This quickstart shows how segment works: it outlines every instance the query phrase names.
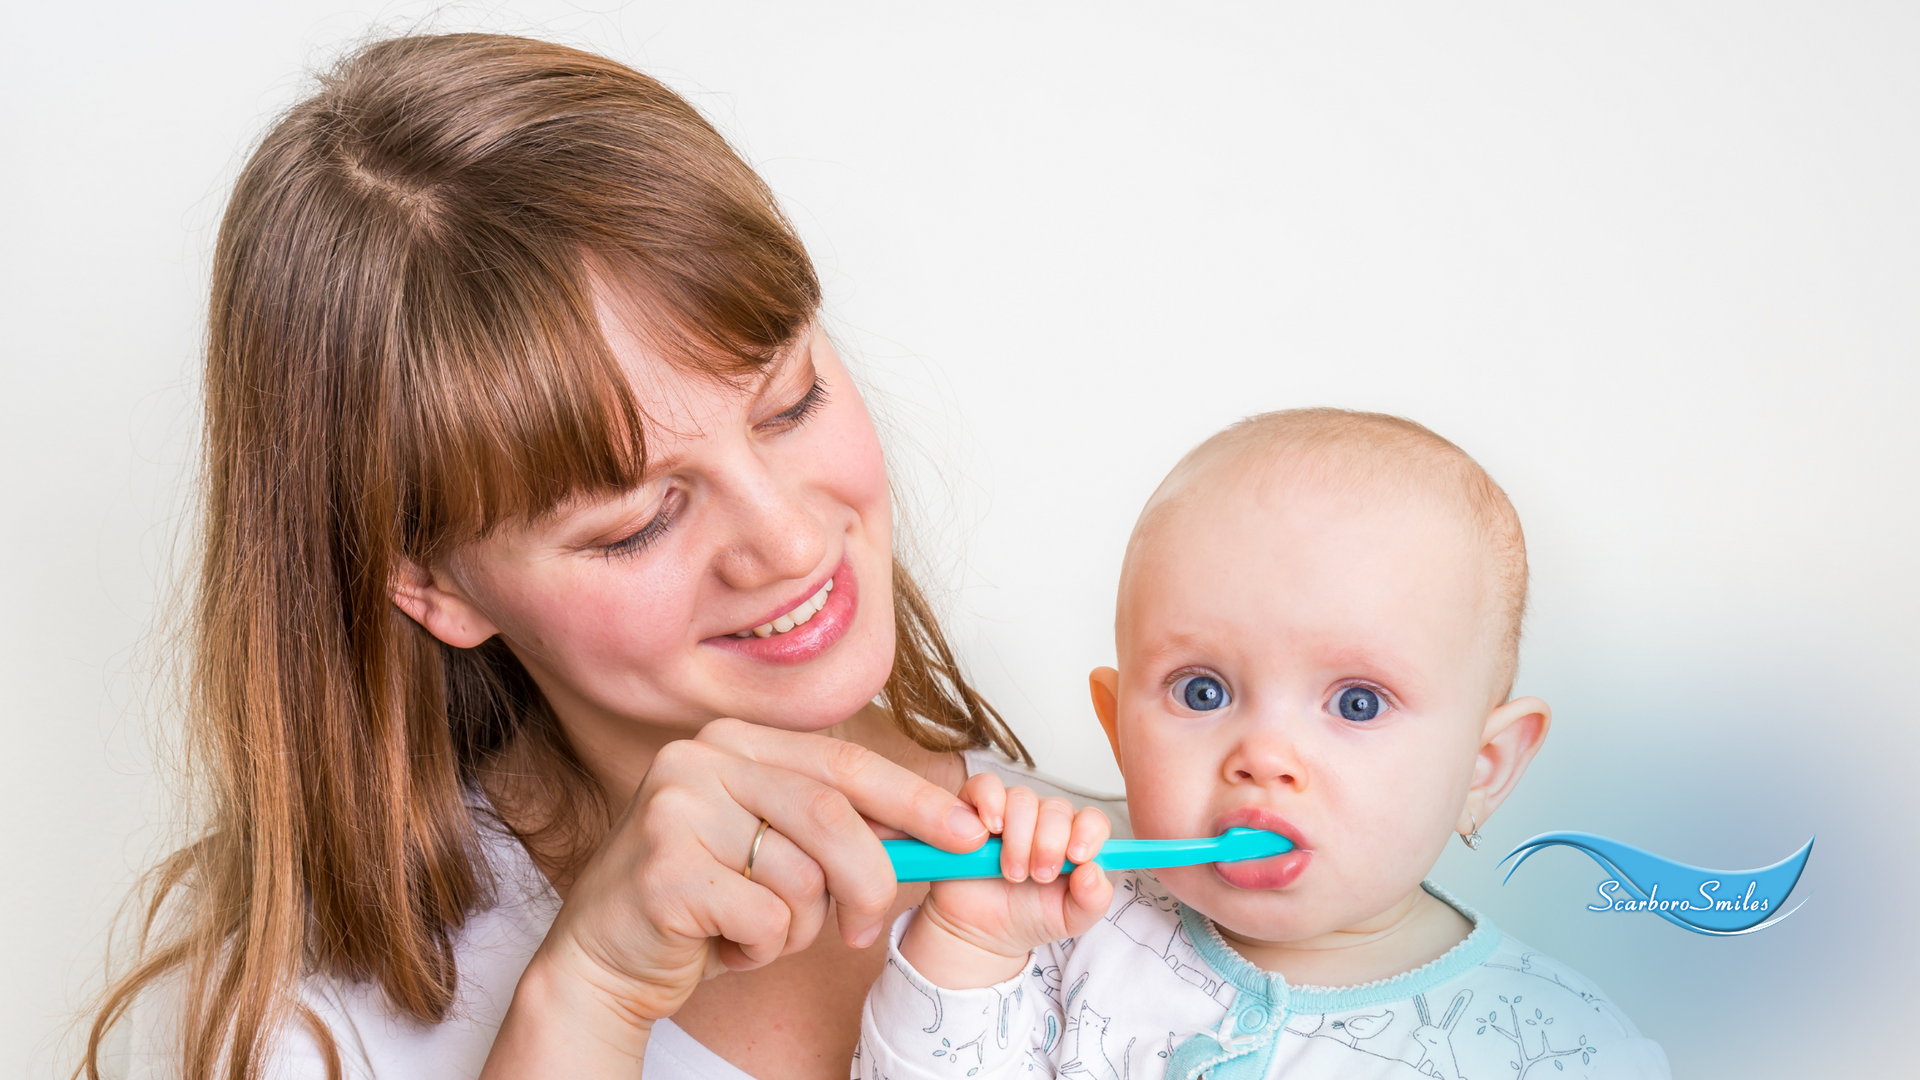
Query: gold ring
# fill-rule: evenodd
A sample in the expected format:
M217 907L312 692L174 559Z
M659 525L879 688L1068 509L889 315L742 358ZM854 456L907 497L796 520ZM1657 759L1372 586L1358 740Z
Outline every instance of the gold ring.
M742 875L747 881L751 882L755 861L763 840L770 827L770 822L763 818L760 823L752 842Z

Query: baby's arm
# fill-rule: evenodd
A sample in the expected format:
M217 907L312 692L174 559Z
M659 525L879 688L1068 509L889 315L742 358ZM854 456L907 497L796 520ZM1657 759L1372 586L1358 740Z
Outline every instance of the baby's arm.
M1023 970L1033 947L1084 933L1104 915L1112 899L1112 885L1092 860L1109 836L1111 826L1102 812L1090 806L1077 811L1063 798L1040 799L1028 788L1005 789L994 774L983 773L970 778L959 794L1002 839L1002 879L936 882L899 942L900 955L933 985L950 989L968 989L998 985ZM1079 864L1067 878L1058 875L1066 859Z
M1101 869L1089 864L1109 835L1108 821L1098 810L1076 811L1062 799L1041 800L1024 787L1005 791L996 777L984 773L969 780L960 794L1002 840L1002 879L935 883L923 905L895 928L894 955L868 995L852 1070L854 1080L954 1080L956 1065L972 1080L1030 1077L1029 1054L1052 1001L1027 972L1028 957L1036 946L1086 932L1106 913L1114 891ZM1058 876L1063 857L1080 864L1068 878Z

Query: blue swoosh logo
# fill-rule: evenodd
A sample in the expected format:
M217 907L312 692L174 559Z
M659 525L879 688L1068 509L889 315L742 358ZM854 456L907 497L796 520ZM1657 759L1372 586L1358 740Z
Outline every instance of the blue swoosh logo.
M1599 887L1602 904L1588 907L1595 911L1647 911L1685 929L1710 936L1739 936L1772 926L1799 908L1781 910L1802 874L1815 840L1811 839L1795 853L1768 867L1739 871L1716 870L1683 864L1619 841L1589 833L1565 831L1543 833L1522 843L1501 860L1501 865L1517 857L1502 884L1531 856L1551 846L1571 847L1588 855L1611 876Z

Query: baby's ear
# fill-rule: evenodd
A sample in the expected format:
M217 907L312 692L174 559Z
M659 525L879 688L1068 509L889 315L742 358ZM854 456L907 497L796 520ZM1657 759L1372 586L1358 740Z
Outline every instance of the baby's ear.
M1469 794L1469 809L1483 825L1513 789L1544 741L1551 724L1551 708L1538 697L1524 697L1509 701L1493 710L1486 719ZM1468 823L1461 823L1466 830L1476 827Z
M1118 672L1112 667L1099 667L1092 671L1089 678L1089 689L1096 715L1109 741L1116 763L1120 763L1120 750L1117 732L1117 700Z

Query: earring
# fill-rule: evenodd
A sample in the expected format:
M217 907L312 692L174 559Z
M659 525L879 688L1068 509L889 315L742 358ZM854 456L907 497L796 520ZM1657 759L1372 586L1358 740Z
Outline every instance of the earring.
M1477 828L1477 821L1474 816L1470 814L1470 832L1460 836L1463 843L1471 850L1478 850L1483 839Z

